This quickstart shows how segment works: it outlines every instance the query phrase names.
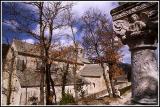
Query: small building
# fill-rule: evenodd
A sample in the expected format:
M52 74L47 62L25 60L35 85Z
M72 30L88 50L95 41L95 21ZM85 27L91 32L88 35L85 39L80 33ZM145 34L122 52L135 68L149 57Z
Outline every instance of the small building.
M95 64L89 63L91 64L84 64L83 68L77 73L91 84L88 85L88 83L85 88L86 89L86 93L89 95L96 93L102 92L102 93L107 92L106 89L107 89L103 75L103 70L100 64L97 64L93 63ZM131 72L131 66L128 64L123 63L119 63L118 66L123 69L121 70L123 71L121 75L117 76L116 75L115 81L115 85L120 84L127 83L125 82L130 82ZM105 65L104 63L105 70L105 74L108 81L109 79L109 73L108 75L109 68L106 63ZM106 94L108 93L104 93Z
M84 78L90 83L86 88L87 88L86 90L87 94L93 94L104 90L107 89L105 83L103 76L102 67L98 64L85 64L83 68L84 69L80 69L82 70L77 73ZM105 66L105 70L108 70L109 69L108 66Z

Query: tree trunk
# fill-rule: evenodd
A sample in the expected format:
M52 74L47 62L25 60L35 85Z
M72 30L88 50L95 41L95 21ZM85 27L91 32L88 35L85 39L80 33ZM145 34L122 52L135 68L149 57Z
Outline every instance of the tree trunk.
M103 77L105 81L106 86L110 97L114 96L112 94L112 90L109 86L109 82L106 77L105 68L103 63L101 63L101 65L103 73ZM106 70L106 72L107 72L107 71Z
M77 80L76 77L77 64L75 64L74 71L73 70L74 78L74 87L75 97L75 101L77 104L78 98L78 94L76 81Z
M116 97L115 92L114 82L113 79L110 79L111 86L112 90L112 93L113 97Z
M75 99L76 104L78 100L78 94L76 82L76 78L77 64L78 53L78 49L77 45L76 40L73 29L73 25L71 24L69 24L70 26L73 37L73 41L75 50L74 56L75 60L75 65L73 70L74 80L74 85ZM71 18L70 15L72 14L69 14L69 19L71 22ZM68 10L68 12L69 12L69 11Z
M44 105L44 69L45 71L44 67L42 67L41 71L41 75L40 73L41 76L40 87L40 105Z
M11 100L12 88L12 73L10 73L9 75L9 79L8 83L9 81L8 88L7 101L7 105L10 105L11 103L10 98ZM12 71L11 70L11 72L12 72Z
M48 71L49 67L48 69L48 64L46 64L46 105L51 105L52 103L51 99L50 101L50 95L51 97L50 92L50 80L49 69Z
M27 87L26 90L26 100L25 104L27 105Z
M52 105L52 101L51 97L52 99L50 87L51 80L51 76L50 69L51 63L48 62L50 62L49 59L49 47L45 47L45 66L46 70L45 68L46 76L46 105ZM53 86L53 89L55 92L54 88ZM53 84L52 83L52 85L53 85Z
M11 100L10 102L11 98L12 90L12 77L14 69L14 68L15 54L13 48L11 47L12 56L11 63L11 64L9 68L9 73L8 86L7 100L7 105L11 104Z
M53 79L52 80L51 76L50 74L51 84L53 92L53 94L55 97L54 101L55 99L55 104L57 104L56 97L55 86L54 88L55 85Z
M53 79L52 79L50 70L51 64L49 66L49 74L51 85L53 92L54 97L55 96L54 100L56 105L57 103L56 98L55 85Z
M108 79L106 78L107 72L107 70L105 74L105 69L104 64L101 59L100 63L102 68L103 73L103 77L105 81L106 86L110 97L114 96L112 94L112 89L110 87L110 82L108 77ZM96 44L95 46L96 52L98 56L99 58L100 56L100 55L96 47L98 46Z
M111 85L113 97L116 97L115 92L115 90L113 78L112 72L113 73L112 69L112 65L109 64L109 71L110 69L109 77Z
M61 92L62 96L62 100L65 94L65 87L67 82L67 78L69 66L69 64L68 62L64 73L62 79L62 94Z
M45 59L44 61L43 57L42 58L42 62L40 74L41 75L40 86L40 105L44 105L44 89L45 83L44 85L45 77L44 79L45 75L45 65L44 67L45 63ZM41 49L41 55L42 57L43 55L44 57L43 49Z
M44 53L43 38L44 37L43 26L42 28L43 24L42 22L44 21L42 21L43 9L43 2L40 3L39 12L40 13L39 16L40 32L40 40L41 48L40 46L41 50L41 55L42 59L40 60L42 60L41 73L40 89L40 105L44 105L44 84L45 78L44 80L45 72L45 68L44 64L45 66Z

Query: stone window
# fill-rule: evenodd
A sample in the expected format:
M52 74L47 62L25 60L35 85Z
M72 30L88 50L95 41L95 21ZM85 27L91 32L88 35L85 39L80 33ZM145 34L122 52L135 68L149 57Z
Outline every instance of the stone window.
M55 71L55 65L51 64L50 71L53 72Z
M95 87L95 83L93 83L94 89Z
M23 71L26 67L26 62L25 61L21 59L17 59L17 70L19 70Z
M40 70L42 65L42 62L40 61L35 61L37 62L36 65L36 70Z
M7 89L3 87L2 88L2 94L3 94L7 96Z

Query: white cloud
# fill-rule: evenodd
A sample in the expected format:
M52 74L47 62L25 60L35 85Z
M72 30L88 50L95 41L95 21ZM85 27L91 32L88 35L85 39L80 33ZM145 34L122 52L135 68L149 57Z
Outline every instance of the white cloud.
M24 39L21 41L33 44L35 43L35 40L34 40L30 38L28 39Z
M38 23L36 26L32 31L37 34L40 34L40 25Z
M71 28L68 26L64 26L64 27L53 30L53 34L56 35L63 35L67 34L68 35L72 35ZM34 33L39 34L40 32L39 28L40 28L39 24L36 25L38 26L34 27L36 28L32 30ZM49 31L47 28L45 31L45 35L48 36L49 32ZM76 27L73 27L73 32L77 32L78 31Z
M22 6L20 7L23 7L27 9L33 10L37 12L38 12L38 10L37 6L32 5L29 3L30 1L28 3L30 4L25 3L27 2L22 2L20 5Z
M118 6L119 6L118 2L114 1L116 2L112 1L64 1L63 0L62 5L65 5L69 3L75 3L75 5L74 5L72 10L73 10L74 13L78 13L75 15L78 15L78 17L81 17L85 11L92 7L97 8L109 15L111 18L110 14L110 10L112 10L112 9L117 7ZM44 5L46 7L50 6L52 3L53 2L45 2ZM36 10L37 9L33 6L31 6L29 7L29 5L28 4L27 6L32 9L32 10ZM53 1L56 2L58 1Z
M73 45L73 41L69 40L64 38L65 39L62 39L60 40L61 46L65 46L65 47Z
M16 30L16 26L17 27L20 25L14 20L4 20L3 23L5 25L11 28L11 29Z
M59 37L60 37L60 42L61 46L68 46L73 45L73 39L72 41L73 37L72 32L70 27L69 26L65 26L60 29L57 29L53 31L53 35ZM73 27L73 30L74 34L78 31L76 27Z
M110 10L111 10L119 5L117 2L113 2L103 1L79 1L74 3L76 3L75 7L74 5L73 8L73 12L77 13L77 14L80 18L84 13L85 11L92 7L100 9L103 13L104 12L111 17L110 14Z
M76 3L73 7L72 11L74 12L77 18L79 18L83 15L85 11L92 7L97 8L106 13L110 18L111 20L110 11L110 10L118 6L118 3L116 2L100 1L74 1L75 4ZM72 35L71 28L70 30L69 26L65 26L65 27L60 28L62 29L57 29L53 31L53 35L55 36L56 35L61 35L59 36L65 35L69 35L71 36ZM62 42L60 43L64 45L68 45L72 44L72 40L69 38L65 37L61 37L60 42ZM33 31L38 34L39 34L39 25L37 25L35 29ZM63 0L63 4L73 2L73 1L68 1L64 2ZM73 28L74 32L76 32L79 30L75 27ZM45 35L48 35L48 30L46 30Z
M53 31L53 34L58 35L70 35L71 36L72 35L71 28L69 26L65 26L59 29L57 29ZM76 33L78 31L76 27L73 27L73 32Z
M131 52L129 51L129 47L126 45L124 45L121 49L123 57L122 60L123 63L131 63Z
M59 42L61 46L67 46L65 47L72 45L73 45L72 36L71 28L69 26L65 26L59 29L55 29L53 32L53 39L56 38L60 38ZM33 31L34 33L39 34L39 25L37 25ZM35 42L31 39L27 39L29 40L26 40L26 42L30 43L34 42L33 43ZM73 32L76 33L77 32L77 28L75 27L73 27ZM47 37L49 33L47 28L46 30L45 33L45 34Z

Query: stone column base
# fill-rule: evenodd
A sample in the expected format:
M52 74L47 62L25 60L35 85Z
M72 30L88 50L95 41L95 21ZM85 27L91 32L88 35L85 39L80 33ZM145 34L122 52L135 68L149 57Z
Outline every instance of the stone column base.
M150 98L137 99L136 100L135 98L131 100L131 104L136 105L158 105L158 103L157 98L148 99Z

